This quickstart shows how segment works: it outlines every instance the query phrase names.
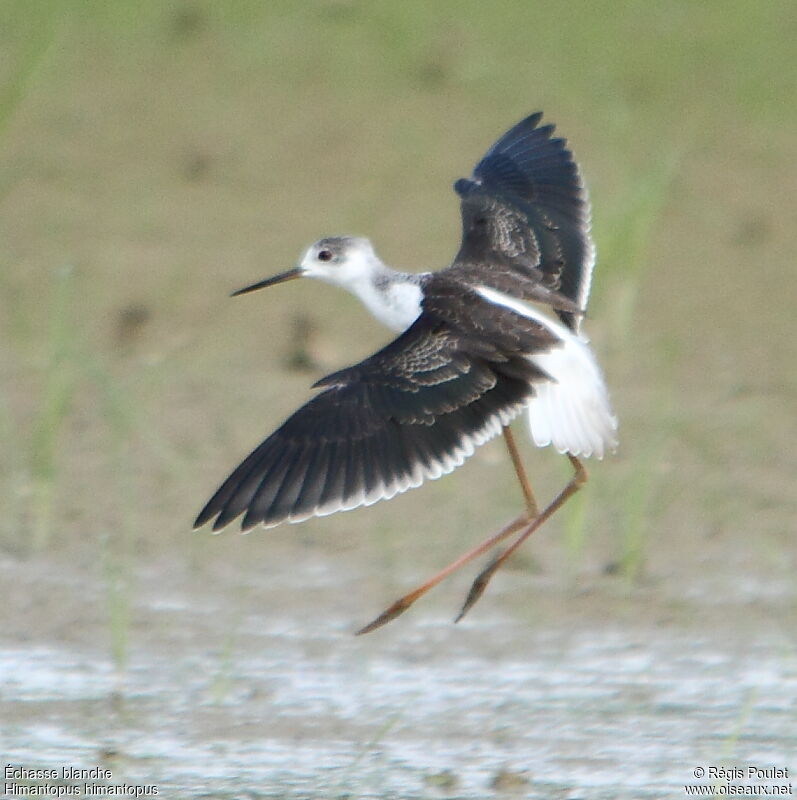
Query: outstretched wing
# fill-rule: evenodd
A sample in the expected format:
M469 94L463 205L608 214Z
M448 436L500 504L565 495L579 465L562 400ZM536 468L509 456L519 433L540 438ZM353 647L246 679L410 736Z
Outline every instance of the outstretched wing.
M241 528L245 530L261 523L268 528L286 520L294 522L377 502L453 470L472 454L475 447L494 436L519 413L533 392L532 382L547 379L521 351L548 349L554 341L547 331L524 320L507 328L508 315L484 302L489 314L505 316L498 346L488 345L428 311L387 347L357 365L327 377L315 385L327 388L301 408L246 458L217 491L196 519L195 528L215 518L213 529L218 530L245 512Z
M564 139L552 137L554 125L538 126L543 114L535 113L517 124L496 142L477 165L471 178L458 180L453 187L460 196L463 225L462 243L453 265L488 264L516 272L521 278L533 280L569 299L583 312L586 308L595 256L594 244L590 235L590 206L586 190L573 157ZM564 323L577 332L580 315L559 308L557 312Z

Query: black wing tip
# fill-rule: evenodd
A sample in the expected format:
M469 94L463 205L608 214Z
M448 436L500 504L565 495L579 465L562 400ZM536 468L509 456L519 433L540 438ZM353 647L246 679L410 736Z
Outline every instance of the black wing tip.
M211 530L215 533L219 532L228 525L231 524L238 515L233 516L231 515L225 515L223 508L213 523Z
M541 126L542 112L538 111L526 117L508 130L494 142L473 170L470 180L462 179L455 184L455 190L462 198L477 185L496 190L513 191L526 199L533 199L537 187L550 185L553 191L557 188L578 191L583 188L575 159L564 137L553 137L556 127L552 122Z
M216 511L211 511L207 505L197 516L193 523L192 528L193 530L197 530L201 528L215 516Z
M214 520L210 530L214 533L217 533L231 524L243 513L243 510L239 511L234 514L225 514L225 508L206 508L198 515L193 524L192 530L196 531L203 527L212 520ZM241 523L240 528L241 532L246 532L255 527L263 520L257 519L247 519L245 516Z
M240 525L240 533L246 533L256 527L261 521L266 522L259 519L246 519L246 516L242 521Z
M532 128L536 127L542 119L545 113L541 110L538 110L528 115L518 123L515 127L522 125Z
M496 144L504 140L513 139L519 135L525 135L534 131L542 133L543 135L552 133L555 129L555 124L549 122L540 127L544 114L541 110L532 113L523 118L511 127L501 136Z
M528 134L533 131L539 136L543 138L550 138L556 129L556 124L548 121L544 125L540 125L544 115L543 111L539 110L532 113L527 116L508 129L497 141L494 147L498 146L501 144L508 145L519 136Z
M233 511L229 504L229 499L223 502L219 497L220 489L207 503L197 516L193 523L192 529L197 530L203 527L212 520L211 532L217 533L230 524L244 512L244 508Z

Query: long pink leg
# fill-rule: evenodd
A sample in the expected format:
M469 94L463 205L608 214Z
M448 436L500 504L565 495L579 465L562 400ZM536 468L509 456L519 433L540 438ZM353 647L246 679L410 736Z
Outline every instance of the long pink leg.
M423 583L400 598L370 623L357 631L356 636L368 633L388 623L403 613L418 599L448 576L475 558L481 555L523 527L538 515L538 507L515 443L514 438L508 426L504 426L503 433L525 500L527 511L496 533L452 562Z
M580 460L574 456L567 454L575 473L561 492L553 500L525 529L518 538L483 569L473 582L462 608L455 621L459 622L481 596L493 575L500 566L551 516L573 495L585 484L588 478L587 472Z

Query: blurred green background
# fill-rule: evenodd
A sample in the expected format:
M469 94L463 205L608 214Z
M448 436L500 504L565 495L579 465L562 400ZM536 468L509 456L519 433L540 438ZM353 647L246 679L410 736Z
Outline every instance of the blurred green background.
M228 291L290 266L305 245L324 234L368 234L385 261L404 270L446 266L459 240L458 206L451 187L506 127L539 108L571 143L590 187L599 255L587 327L604 366L622 424L618 456L591 465L593 480L583 496L542 531L520 568L544 569L565 596L576 580L613 592L725 591L746 576L792 585L794 572L796 371L794 190L797 185L797 6L792 2L373 2L31 1L0 4L0 493L0 545L10 563L72 564L107 587L106 605L94 621L120 664L126 659L139 570L168 557L201 571L209 559L252 559L259 569L283 569L294 542L358 559L374 585L405 586L406 570L420 578L517 513L521 500L499 442L489 445L459 472L385 505L250 536L191 534L191 520L217 484L247 451L305 399L315 378L367 355L390 338L351 297L310 281L231 301ZM564 458L523 445L540 497L550 496L568 475Z

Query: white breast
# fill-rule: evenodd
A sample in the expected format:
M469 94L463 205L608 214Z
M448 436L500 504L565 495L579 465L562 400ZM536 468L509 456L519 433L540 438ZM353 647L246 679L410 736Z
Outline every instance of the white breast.
M503 306L544 326L558 337L561 343L546 352L530 355L530 360L553 380L535 384L535 394L528 406L531 435L536 445L540 447L552 444L560 452L578 456L602 458L606 450L614 450L617 445L617 419L613 413L603 376L585 337L578 336L563 325L516 298L483 285L477 289L478 293L491 303Z

